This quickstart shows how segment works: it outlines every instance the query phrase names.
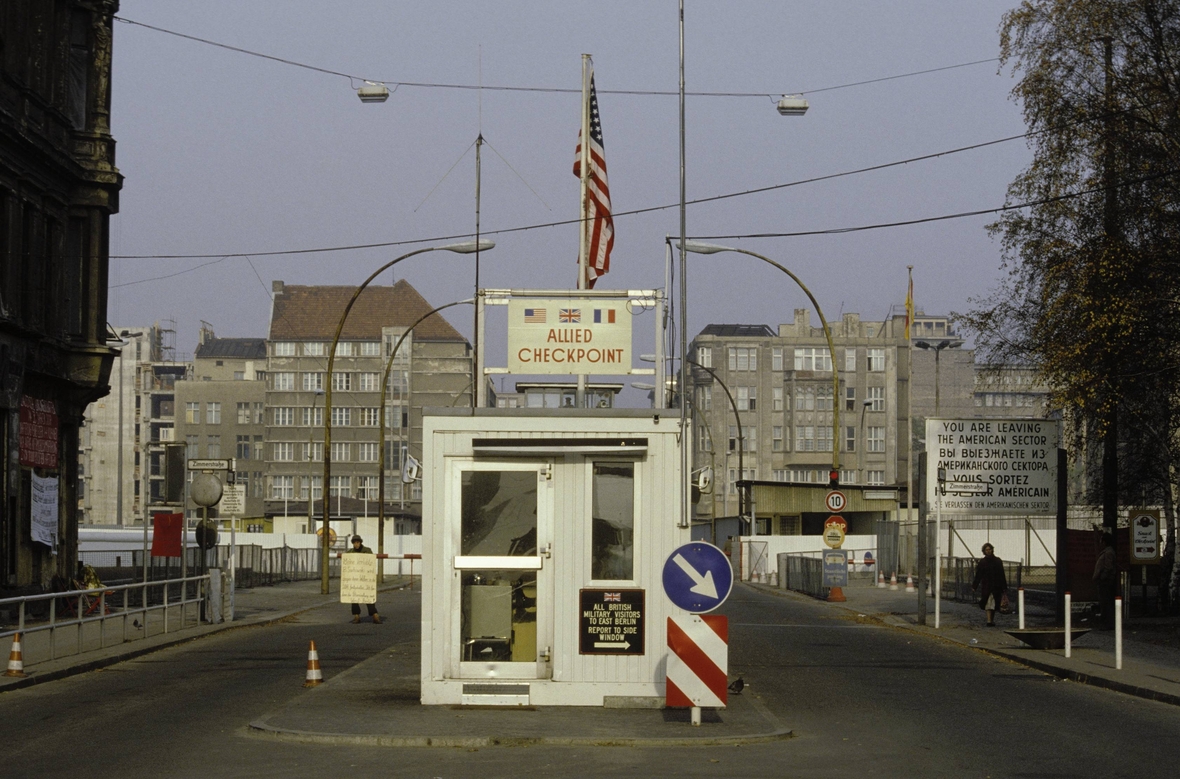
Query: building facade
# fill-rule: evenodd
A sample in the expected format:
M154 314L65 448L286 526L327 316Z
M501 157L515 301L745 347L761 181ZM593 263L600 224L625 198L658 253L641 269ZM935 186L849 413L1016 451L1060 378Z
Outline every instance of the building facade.
M857 314L845 314L840 321L830 323L837 358L834 367L822 327L812 326L808 310L796 309L793 323L780 325L777 332L766 325L709 325L693 340L690 395L695 430L694 469L711 467L716 475L712 499L703 499L696 507L697 517L735 516L739 513L738 480L755 480L826 485L833 460L833 446L838 447L841 483L876 486L893 485L905 479L906 451L904 442L906 395L910 364L903 317L879 322L862 322ZM832 433L835 406L841 411L837 433ZM837 374L838 392L833 389L833 368Z
M235 466L234 483L242 486L245 497L243 518L258 518L264 515L265 481L265 417L267 344L264 338L217 338L210 328L203 327L194 357L191 379L176 383L175 441L186 445L186 458L234 459Z
M0 587L18 591L48 588L54 580L72 578L77 554L79 430L87 404L106 395L115 351L109 346L106 310L110 216L117 211L122 178L116 167L110 121L112 17L118 6L117 0L44 0L40 2L0 3L0 410L0 434L12 455L0 473Z
M264 417L268 515L307 517L310 498L313 519L322 515L324 414L332 415L332 483L328 486L329 512L336 517L374 516L377 512L380 438L385 441L385 491L387 516L420 516L421 482L404 486L398 474L407 455L421 457L422 409L429 407L461 407L472 405L472 357L469 342L439 314L431 314L409 334L391 361L394 346L408 328L433 308L408 282L401 280L391 287L371 286L357 299L341 333L332 376L326 376L329 349L340 317L356 288L337 286L294 286L275 281L267 361ZM384 436L378 427L382 376L389 367ZM328 381L332 391L332 409L324 408Z

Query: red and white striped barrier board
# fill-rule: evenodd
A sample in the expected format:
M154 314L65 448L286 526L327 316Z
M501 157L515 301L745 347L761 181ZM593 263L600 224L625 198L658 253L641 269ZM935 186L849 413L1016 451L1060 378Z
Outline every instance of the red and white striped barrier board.
M688 615L681 617L669 617L667 624L667 644L670 651L667 663L666 706L671 707L725 707L727 703L728 620L726 616L708 615Z

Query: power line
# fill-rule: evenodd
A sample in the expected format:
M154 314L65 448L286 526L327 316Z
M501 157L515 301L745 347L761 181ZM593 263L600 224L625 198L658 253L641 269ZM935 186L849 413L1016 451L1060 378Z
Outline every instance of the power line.
M430 82L416 82L375 79L312 65L289 59L259 52L140 22L119 16L113 16L117 21L203 44L314 72L346 78L350 80L384 85L396 89L402 86L417 88L463 90L546 93L555 94L580 94L580 88L562 88L507 86ZM962 68L999 61L999 57L978 60L814 89L797 91L796 94L814 94ZM778 92L699 91L684 93L690 96L708 97L761 98L769 97L773 99ZM619 90L601 89L597 93L638 96L678 96L679 92L660 90Z
M687 201L687 205L698 205L728 199L758 194L882 170L983 148L1029 137L1030 133L1024 133L877 165L778 184L699 198ZM110 259L206 259L249 256L257 257L324 253L328 252L364 250L470 237L470 233L458 234L419 239L300 249L208 254L138 255L111 255ZM486 235L515 233L581 223L581 218L555 221L482 232ZM678 207L677 203L667 204L614 212L613 218L649 213Z

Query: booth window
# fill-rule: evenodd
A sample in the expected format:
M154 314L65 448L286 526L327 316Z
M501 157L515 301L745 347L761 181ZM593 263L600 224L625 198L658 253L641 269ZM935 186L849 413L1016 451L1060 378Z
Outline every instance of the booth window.
M613 463L595 462L593 466L592 547L592 578L602 580L631 580L634 576L634 463Z
M537 552L537 472L532 470L502 471L466 471L462 472L461 509L461 554L476 556L535 556Z

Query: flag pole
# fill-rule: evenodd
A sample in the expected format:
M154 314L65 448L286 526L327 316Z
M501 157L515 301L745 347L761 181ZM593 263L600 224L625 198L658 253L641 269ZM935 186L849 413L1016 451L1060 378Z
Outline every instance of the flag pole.
M591 55L582 54L582 88L580 144L581 149L580 162L580 222L578 276L577 289L582 290L587 288L589 252L588 188L590 171L590 122L589 95L592 70ZM581 409L585 405L586 375L580 373L577 377L576 406Z
M912 271L913 265L907 266L908 278L906 305L906 328L907 360L909 368L909 376L906 383L907 391L907 411L906 416L907 438L907 522L912 525L914 521L914 482L913 467L912 386L914 374L913 365L913 348L912 339L914 312ZM921 624L925 624L924 601L924 584L922 573L925 569L925 562L919 559L918 564L920 599L923 607L921 611ZM900 560L894 563L895 569Z

